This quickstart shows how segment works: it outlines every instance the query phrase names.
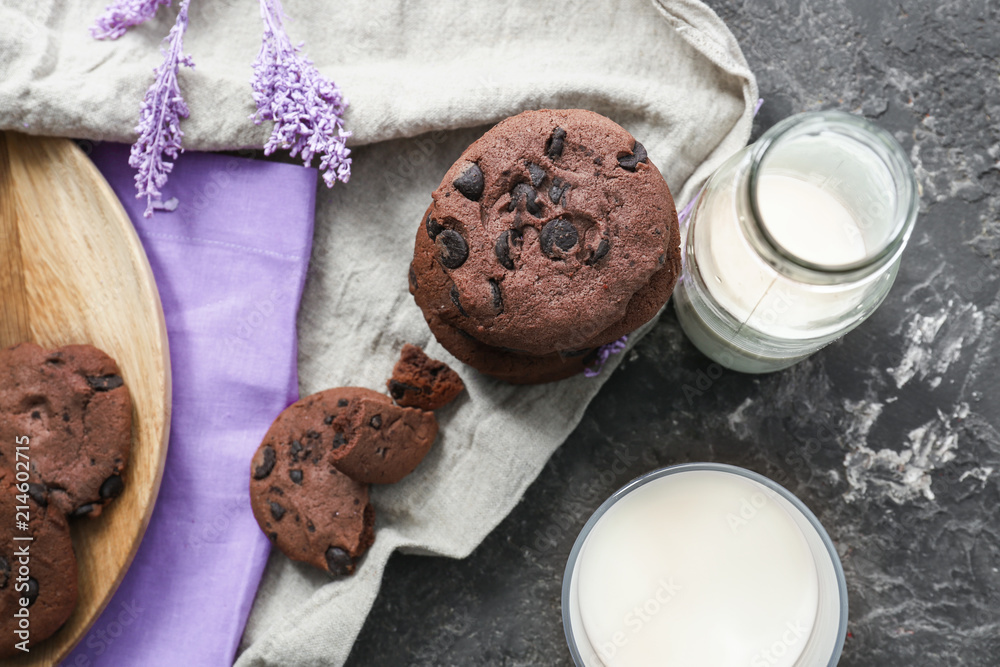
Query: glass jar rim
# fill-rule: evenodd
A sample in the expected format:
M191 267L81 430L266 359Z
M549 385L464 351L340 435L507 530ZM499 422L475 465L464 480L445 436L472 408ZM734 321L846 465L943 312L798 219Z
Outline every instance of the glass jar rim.
M919 195L914 171L901 146L890 133L863 117L835 110L800 113L786 118L764 132L751 148L749 173L744 195L752 215L742 217L747 236L760 256L777 271L794 280L821 285L860 281L894 262L902 252L912 232L919 206ZM763 222L757 195L761 165L770 152L794 131L793 138L821 131L834 131L854 140L863 141L879 156L898 181L900 194L895 223L884 246L877 253L854 262L835 267L827 266L807 260L786 249L771 233Z
M711 462L690 462L656 469L633 479L610 496L593 513L579 533L570 552L564 572L561 596L562 618L565 638L575 665L586 667L578 647L572 622L570 593L578 559L587 539L600 520L621 499L646 484L668 476L684 472L703 471L720 472L740 476L760 484L782 497L801 513L818 535L833 565L840 604L840 613L834 650L827 667L835 667L839 662L847 632L848 616L848 597L844 570L835 546L827 531L816 516L799 498L782 486L765 476L748 469L728 464Z

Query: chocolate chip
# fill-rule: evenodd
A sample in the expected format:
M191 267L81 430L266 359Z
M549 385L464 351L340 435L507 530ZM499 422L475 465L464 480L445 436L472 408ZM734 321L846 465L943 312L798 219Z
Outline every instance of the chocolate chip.
M495 246L495 255L502 266L509 270L514 270L514 265L510 255L510 242L511 230L506 230L498 236Z
M425 223L427 233L431 240L435 240L438 234L443 231L443 227L438 222L433 219L428 212Z
M530 162L526 165L530 176L531 186L537 187L541 184L545 176L545 171L538 165Z
M269 476L272 471L276 461L276 457L274 449L269 446L265 446L263 450L263 459L261 464L255 468L254 475L254 479L260 480Z
M33 411L31 414L31 418L34 419L40 419L41 415L39 411Z
M437 236L436 243L439 248L439 258L441 263L445 268L452 269L456 269L463 265L467 259L469 251L467 243L463 237L457 232L453 230L444 230Z
M561 199L564 206L565 204L565 196L570 187L569 183L556 178L549 190L549 197L553 204L559 204Z
M536 217L541 217L542 208L538 203L536 197L536 193L534 190L530 190L526 195L526 210Z
M338 400L337 406L340 407L347 407L349 403L348 399L342 398Z
M561 156L564 146L564 142L566 135L566 131L559 127L556 127L547 142L545 147L545 151L548 157L553 160Z
M350 574L354 568L354 562L346 551L338 547L331 547L326 550L325 555L328 569L331 574L338 576L342 576Z
M277 538L277 533L275 532L272 532L268 533L268 538L271 542L275 542Z
M463 316L467 316L467 313L462 305L460 301L460 295L456 286L453 284L450 291L450 297L452 301L458 309Z
M31 607L35 602L39 594L39 582L33 577L28 577L27 586L26 597L28 601L28 607Z
M418 281L412 264L411 262L408 273L408 278L410 287L414 290L418 288Z
M311 429L306 431L306 438L309 439L318 439L321 437L319 433L314 430Z
M333 448L336 449L346 444L346 439L343 433L338 432L334 434L333 441Z
M453 181L454 187L466 198L473 201L477 201L481 198L484 187L484 179L483 174L480 168L477 164L471 164L458 178Z
M301 442L297 440L293 440L291 444L290 449L291 457L293 462L297 462L299 459L299 455L303 449Z
M373 429L377 430L381 428L382 424L382 417L380 414L376 414L370 419L369 424Z
M647 161L647 154L645 149L642 144L636 141L632 149L632 153L618 158L618 162L621 167L629 171L635 171L638 163Z
M103 376L88 376L86 379L89 386L96 391L109 391L123 386L123 378L119 375L111 374Z
M71 512L70 516L75 517L79 517L89 515L95 508L95 504L89 503L80 506Z
M286 509L278 503L274 501L269 501L270 512L275 521L280 521L286 513Z
M301 485L303 478L303 473L301 469L289 469L289 477L294 484Z
M589 266L595 264L605 256L606 256L610 248L610 244L608 239L602 239L595 250L593 254L586 262Z
M393 379L389 379L389 389L391 397L397 400L403 397L408 390L414 390L417 388Z
M331 425L334 420L334 416L332 415L327 415L324 419L324 424L329 425Z
M513 230L508 230L501 233L497 239L495 246L495 255L502 266L509 270L514 270L514 263L510 256L510 249L512 238L516 232Z
M528 183L518 183L512 191L510 203L508 205L508 211L514 211L522 199L525 201L526 210L533 215L537 217L541 214L541 207L537 202L535 190Z
M511 191L511 196L507 210L510 211L514 211L517 207L521 197L527 197L529 192L534 192L528 183L517 183Z
M503 313L503 302L501 290L498 281L492 278L489 281L491 287L493 304L494 309L499 313Z
M100 497L105 500L116 498L124 491L124 483L122 479L119 475L111 475L103 482L99 490Z
M315 526L311 520L307 520L307 528L308 532L313 533L317 530L316 529Z
M556 218L547 223L543 228L540 234L540 243L543 253L551 258L556 259L559 255L555 252L556 248L565 252L571 249L578 241L578 232L571 222L562 218Z
M47 489L43 484L29 483L27 487L27 491L30 498L40 507L47 507Z

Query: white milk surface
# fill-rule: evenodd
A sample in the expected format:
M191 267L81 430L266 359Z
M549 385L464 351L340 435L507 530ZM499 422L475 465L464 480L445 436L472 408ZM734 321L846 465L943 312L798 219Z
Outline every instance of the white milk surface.
M866 256L866 248L857 221L837 198L821 187L800 179L780 174L763 174L757 184L757 201L762 220L773 239L789 253L801 259L823 266L838 267L863 260Z
M581 617L587 637L606 667L791 667L802 652L817 617L818 583L815 561L799 528L771 490L742 476L718 471L685 471L652 480L623 497L604 514L589 534L579 556L575 583Z

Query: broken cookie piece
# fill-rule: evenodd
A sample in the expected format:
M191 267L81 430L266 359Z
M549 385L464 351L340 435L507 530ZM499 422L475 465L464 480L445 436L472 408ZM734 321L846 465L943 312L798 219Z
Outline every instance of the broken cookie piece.
M410 344L405 344L401 351L400 357L394 367L391 379L387 381L387 387L394 401L401 406L418 408L422 410L436 410L450 402L464 390L464 384L459 375L444 363L429 357L420 348Z
M360 559L374 541L374 507L369 503L369 485L350 478L335 468L327 459L331 450L343 443L343 432L336 429L334 423L354 400L376 398L388 403L388 398L373 391L361 388L336 388L310 395L293 404L280 414L269 429L251 462L250 496L253 513L261 529L274 545L291 559L308 563L335 576L352 574Z
M334 447L330 455L331 464L355 480L369 483L386 484L398 482L415 469L428 453L437 435L438 425L433 413L413 408L395 406L385 397L380 400L362 398L354 400L334 421L333 426L343 437L343 444Z

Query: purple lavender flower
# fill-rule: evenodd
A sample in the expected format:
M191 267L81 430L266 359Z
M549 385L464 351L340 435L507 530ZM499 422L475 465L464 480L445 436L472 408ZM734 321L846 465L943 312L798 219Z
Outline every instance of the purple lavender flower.
M584 369L584 375L589 378L598 376L602 370L609 357L613 354L617 354L623 351L627 347L628 336L626 335L619 339L608 344L601 346L598 350L597 358L592 365Z
M154 16L159 6L164 5L169 6L172 0L118 0L112 4L107 6L103 15L98 18L90 30L92 36L96 39L116 39L124 34L128 28L144 22Z
M348 103L337 86L322 76L307 57L299 53L301 47L293 47L282 24L284 14L279 0L259 0L264 29L262 45L254 64L254 77L251 81L257 112L250 117L256 125L268 120L275 122L272 132L263 149L266 156L278 149L288 149L293 157L300 153L304 164L310 166L315 155L321 155L319 168L328 187L332 187L336 180L346 183L350 178L351 157L345 141L351 134L344 129L342 116Z
M147 91L141 106L139 123L135 131L140 135L132 147L129 163L137 172L135 179L137 193L136 198L146 197L147 202L144 217L151 217L154 209L162 207L160 188L164 186L173 167L173 162L164 160L164 154L175 161L183 149L181 145L183 134L179 126L180 118L188 118L189 110L180 93L177 78L179 66L195 67L191 57L182 55L183 38L188 22L188 7L191 0L182 0L176 22L165 39L166 47L161 49L164 55L163 63L153 70L157 78Z

